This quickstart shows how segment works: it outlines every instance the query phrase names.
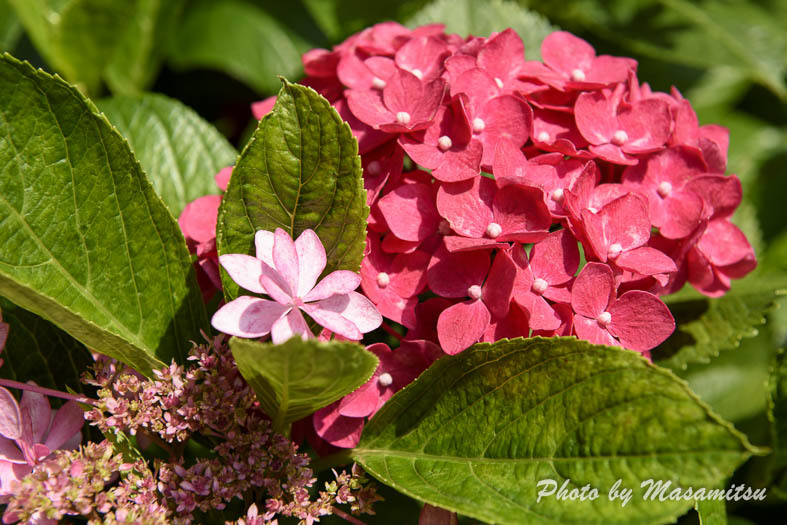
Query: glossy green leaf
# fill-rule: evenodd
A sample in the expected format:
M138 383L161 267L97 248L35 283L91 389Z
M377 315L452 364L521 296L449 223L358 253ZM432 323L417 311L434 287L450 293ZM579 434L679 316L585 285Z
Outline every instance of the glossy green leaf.
M4 361L0 371L0 377L22 382L32 380L41 386L63 391L69 388L75 391L83 392L83 386L80 380L81 375L93 361L88 349L82 344L46 320L13 304L0 296L0 309L4 321L10 325L8 339L0 357Z
M0 277L0 295L49 320L91 348L120 360L145 373L176 356L182 358L208 323L186 245L176 222L151 187L125 140L112 127L78 91L64 82L6 55L0 61L0 158Z
M0 0L0 51L12 51L21 34L21 26L17 17L13 9L7 0Z
M710 500L698 500L695 504L695 508L699 516L700 525L727 525L726 509L726 505L724 501Z
M652 352L653 358L659 365L678 370L685 369L688 363L705 363L722 351L737 348L743 338L757 336L758 327L766 322L766 315L774 306L779 296L784 295L787 290L787 282L783 279L777 281L752 277L744 281L733 283L731 290L724 296L717 298L710 298L700 295L688 286L677 295L664 297L676 321L676 329L670 338Z
M152 183L154 188L177 218L187 203L207 194L217 194L219 190L213 178L221 168L232 165L237 157L237 152L217 130L189 108L177 101L158 94L147 94L140 96L119 96L99 101L97 106L128 140L136 156Z
M170 61L173 66L179 69L208 68L220 70L244 82L262 94L274 94L280 85L276 75L296 78L302 75L301 54L310 49L311 45L258 6L239 0L229 0L218 2L211 0L202 0L190 6L172 42Z
M417 499L491 523L520 524L653 524L670 522L691 507L692 501L646 501L641 483L651 478L684 487L716 487L753 453L757 452L740 433L709 410L679 378L630 351L593 345L573 338L532 338L479 344L456 356L441 358L413 383L390 399L367 425L353 456L374 477ZM549 478L559 487L568 479L568 490L589 485L600 491L595 500L558 500L555 494L537 501L538 492L546 491ZM634 490L632 499L624 506L607 496L618 479L621 487Z
M304 229L313 229L321 239L327 254L327 264L324 275L338 269L359 271L365 245L368 210L356 142L348 126L324 98L310 88L285 81L274 108L260 123L252 139L239 157L220 207L217 230L217 245L219 254L239 253L254 254L254 233L259 230L273 231L281 227L295 239ZM227 275L223 274L224 294L228 300L237 297L239 288Z
M492 0L484 3L482 8L472 0L437 0L424 8L408 20L408 26L412 27L432 23L441 23L446 25L446 31L464 36L471 35L486 37L493 32L498 32L510 27L514 29L524 41L527 60L541 60L540 49L541 43L546 36L557 29L542 16L507 0Z
M372 376L379 362L376 356L356 343L334 341L330 342L306 341L296 337L280 345L236 338L231 339L230 346L240 372L254 390L263 408L273 421L274 428L280 430L294 421L307 416L360 387Z

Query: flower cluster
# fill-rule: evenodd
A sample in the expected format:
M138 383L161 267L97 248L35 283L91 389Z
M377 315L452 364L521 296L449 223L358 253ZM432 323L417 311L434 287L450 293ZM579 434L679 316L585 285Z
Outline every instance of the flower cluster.
M99 401L85 417L105 433L125 432L138 436L138 442L153 439L170 453L170 460L156 462L155 488L157 501L164 502L176 523L192 523L196 513L224 509L229 501L255 493L265 505L259 523L272 523L276 516L293 516L308 523L324 515L334 513L334 504L351 503L351 511L369 512L377 496L373 488L364 486L366 481L358 469L351 475L337 474L338 489L329 484L314 500L308 491L316 482L307 455L298 452L296 445L288 439L272 432L269 420L260 407L253 390L240 375L224 336L216 336L206 345L195 345L188 358L195 364L186 369L175 364L153 372L156 379L148 380L110 360L102 359L96 363L94 375L85 378L85 382L99 387ZM214 440L213 457L187 461L176 451L183 450L183 443L197 433ZM256 505L247 512L256 515ZM247 515L255 523L255 516Z
M725 175L728 131L716 125L700 126L690 103L677 91L659 94L637 80L635 60L597 54L588 43L567 32L553 32L542 42L542 61L527 61L521 38L511 29L483 38L446 34L438 24L410 30L396 23L381 23L355 35L330 50L314 50L304 54L305 83L324 95L350 125L359 144L370 213L368 251L362 267L362 288L384 316L408 328L407 338L437 341L446 353L456 354L478 341L530 335L573 335L598 343L618 345L645 353L667 338L675 323L659 296L677 291L687 281L705 295L718 296L729 290L730 280L744 276L756 266L755 254L744 235L729 219L742 198L739 178ZM257 118L271 109L271 98L253 106ZM421 168L405 171L405 155ZM588 264L580 269L580 247Z

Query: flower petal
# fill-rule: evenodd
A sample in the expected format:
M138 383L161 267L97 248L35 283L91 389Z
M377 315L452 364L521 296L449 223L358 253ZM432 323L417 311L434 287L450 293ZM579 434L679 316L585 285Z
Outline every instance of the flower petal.
M255 240L256 258L262 261L272 268L276 267L273 260L273 250L275 235L272 231L258 230L255 235Z
M289 307L272 301L248 296L241 296L223 306L213 315L211 322L212 326L221 332L232 335L245 338L256 338L264 336L270 333L273 324L287 312Z
M344 270L338 270L333 272L320 281L320 283L304 296L301 297L305 302L309 302L321 300L336 294L345 294L356 289L361 284L361 276L355 272Z
M313 304L318 305L321 310L334 312L351 321L358 329L362 333L367 333L379 327L382 323L382 317L372 302L364 296L356 292L352 291L342 295L334 295Z
M31 445L42 443L45 435L49 428L51 421L52 411L48 400L46 396L26 389L23 393L19 406L21 415L22 433L22 439Z
M586 264L575 280L572 290L571 304L575 312L583 316L594 319L606 310L615 293L613 273L610 267L602 263L591 262Z
M291 297L295 297L298 289L299 277L300 270L297 251L295 245L290 235L281 228L277 228L274 234L273 260L276 270L290 289L284 289Z
M11 440L15 440L21 438L21 416L18 404L14 396L6 389L0 386L0 434Z
M450 355L455 355L477 342L483 335L490 323L491 317L488 309L481 300L469 300L451 306L441 313L437 325L438 340L444 352Z
M360 440L361 435L364 425L364 418L357 418L342 416L338 410L338 401L319 410L313 415L312 419L315 431L320 437L332 445L343 448L352 448L356 446Z
M298 335L303 339L310 339L314 337L299 309L293 307L288 314L274 322L271 331L271 339L274 344L280 344L285 342L292 337Z
M305 305L302 308L310 317L320 325L330 330L335 333L352 340L360 340L362 337L362 333L352 321L333 311L322 309L319 302Z
M614 346L619 346L619 343L610 334L607 330L601 327L595 319L590 319L581 315L574 315L573 319L574 331L578 338L582 339L594 344Z
M297 254L300 271L297 292L297 297L303 297L310 292L317 282L317 280L325 268L327 261L325 250L321 241L315 232L311 228L303 231L295 242L295 246Z
M608 327L611 333L619 339L623 346L632 350L643 351L654 348L667 339L675 329L675 321L666 305L656 295L640 290L632 290L621 295L610 309L611 321Z
M85 422L84 414L86 414L75 401L67 401L56 413L52 422L50 431L44 443L50 450L56 450L60 448L72 438L75 434L79 433Z
M260 259L243 254L226 254L219 256L219 261L222 266L228 273L234 282L238 284L240 287L255 293L266 293L264 288L259 281L262 274L262 265L264 264Z

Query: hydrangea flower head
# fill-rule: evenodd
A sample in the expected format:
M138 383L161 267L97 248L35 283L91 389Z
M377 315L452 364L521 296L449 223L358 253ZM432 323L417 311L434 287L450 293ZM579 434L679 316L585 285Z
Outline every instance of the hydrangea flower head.
M301 312L307 314L318 324L350 340L360 340L362 335L380 326L382 317L370 300L355 291L361 281L360 275L352 271L336 270L317 282L327 263L326 251L314 230L307 229L295 241L281 228L274 232L258 231L255 237L256 257L240 254L226 254L219 257L219 262L239 286L254 293L267 294L272 300L249 296L241 296L221 307L212 317L212 325L221 332L245 338L257 338L269 335L275 344L281 343L295 335L305 338L314 337Z

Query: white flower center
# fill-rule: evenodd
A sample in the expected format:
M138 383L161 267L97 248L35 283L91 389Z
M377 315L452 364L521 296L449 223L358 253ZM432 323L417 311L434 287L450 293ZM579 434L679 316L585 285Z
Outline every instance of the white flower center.
M503 89L504 85L502 80L500 78L496 77L495 76L494 80L499 89Z
M467 295L473 299L480 299L482 295L482 290L480 286L478 285L473 285L469 287L467 291Z
M444 136L439 137L438 142L438 146L440 150L445 151L451 148L453 144L452 145L452 141L450 137L444 135Z
M393 383L393 379L391 375L392 374L385 372L387 373L380 374L378 377L378 381L379 385L383 387L387 387L391 385Z
M536 278L532 285L532 292L538 295L542 295L546 291L548 287L548 282L541 278Z
M380 288L385 288L390 282L390 276L385 272L379 272L376 279L377 283Z
M414 69L410 72L420 80L423 78L423 74L421 70L417 69Z
M379 161L375 160L368 164L367 169L370 175L375 176L380 175L382 172L382 167Z
M628 137L627 133L623 130L617 130L613 135L611 142L617 146L621 146L628 141Z
M397 123L405 125L409 123L411 119L411 117L409 113L403 111L401 112L397 112L396 115L396 119Z
M598 212L598 210L596 208L592 207L588 207L587 210L591 212L593 214L597 214Z
M448 235L451 233L451 229L450 225L447 220L443 220L439 223L438 228L438 232L442 235Z
M609 247L608 252L608 258L612 259L616 259L621 253L623 250L622 245L618 243L614 243Z
M549 133L545 131L540 131L542 132L539 132L536 138L538 142L547 143L550 141L550 137Z
M672 190L672 186L670 182L666 181L663 181L658 185L657 190L658 194L663 198L665 198L670 194Z
M603 327L607 326L611 321L611 315L609 312L605 311L599 315L596 319L599 325Z
M557 203L561 203L563 201L564 197L564 190L561 188L557 188L552 192L551 197L552 200Z
M472 122L472 128L474 133L481 133L485 128L485 123L482 119L477 117Z
M372 86L376 89L381 90L385 88L387 84L386 81L378 77L374 77L372 80Z
M581 70L579 69L575 69L571 71L571 79L576 82L582 82L586 80L586 76L585 73Z
M502 232L502 227L498 223L492 222L487 225L486 231L486 235L491 238L495 238L499 236Z

